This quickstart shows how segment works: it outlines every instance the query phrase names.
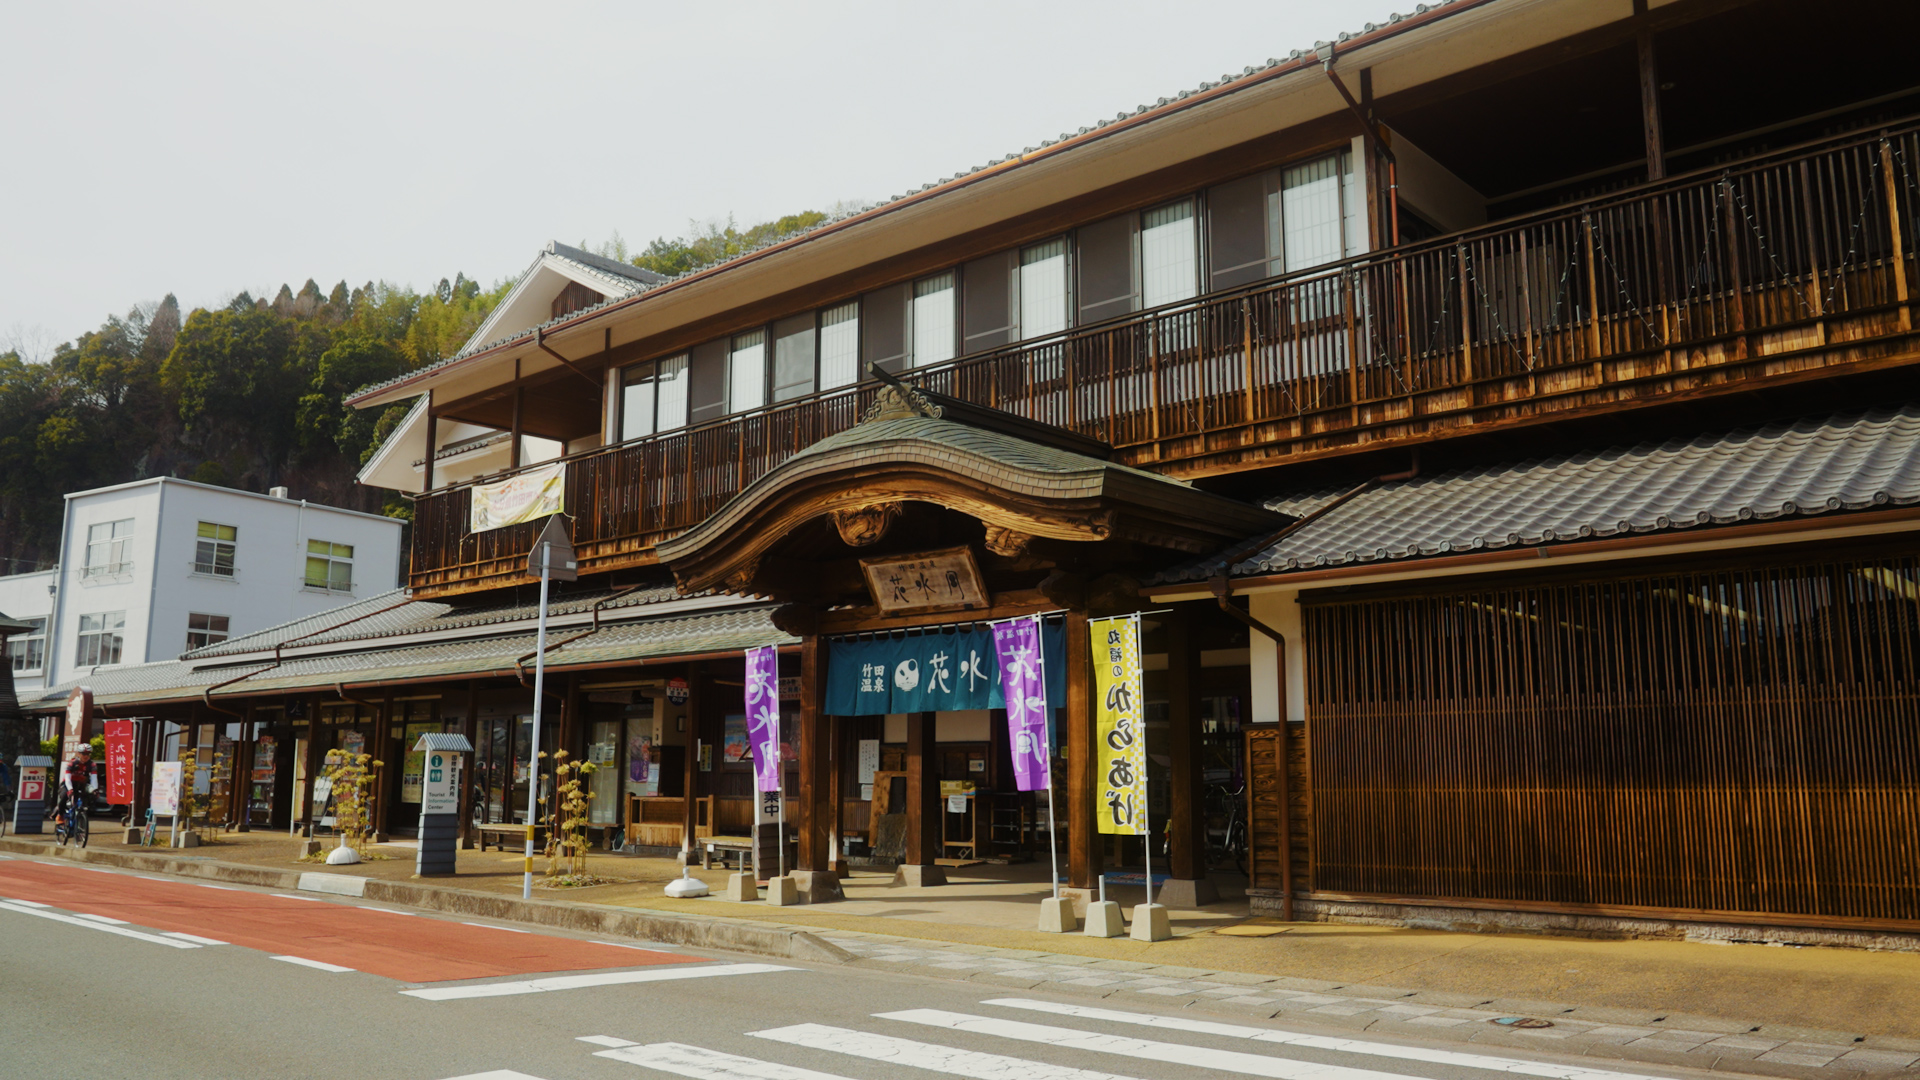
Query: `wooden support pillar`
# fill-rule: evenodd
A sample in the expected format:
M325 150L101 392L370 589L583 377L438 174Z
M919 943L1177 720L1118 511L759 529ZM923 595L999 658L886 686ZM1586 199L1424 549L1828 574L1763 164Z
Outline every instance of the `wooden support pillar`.
M307 702L308 737L305 752L304 777L296 796L300 802L291 809L292 820L306 822L306 836L312 836L314 820L312 799L316 775L319 769L319 747L322 729L318 698L311 695Z
M1064 742L1067 752L1066 816L1069 887L1091 891L1096 887L1103 861L1095 808L1096 756L1093 727L1092 692L1087 615L1083 612L1069 612L1065 618L1064 639L1067 679L1067 705L1062 723L1066 730Z
M391 804L397 797L397 787L403 767L399 740L391 737L392 697L390 690L374 708L374 729L372 738L367 741L370 746L385 749L377 758L379 765L371 788L374 794L374 842L383 843L390 839L389 825Z
M903 861L896 874L896 883L917 886L944 884L944 874L936 862L941 850L943 824L934 738L934 713L910 713L907 718L908 735L906 761L907 826Z
M462 772L458 804L462 848L471 850L475 843L473 793L476 783L482 782L479 769L477 731L478 680L468 680L466 703L461 732L471 746L477 748L467 762L469 767Z
M1167 657L1166 684L1168 716L1166 752L1170 760L1169 879L1160 893L1160 901L1170 907L1191 908L1213 902L1219 896L1207 877L1202 740L1201 724L1200 649L1194 612L1178 609L1165 617L1163 628Z
M704 696L702 688L704 676L701 663L695 662L687 664L685 675L688 684L687 715L687 751L684 757L683 847L682 854L683 865L690 865L696 857L697 837L698 760L700 747L706 736L702 706Z
M1664 179L1666 175L1661 119L1658 99L1659 81L1651 31L1644 23L1647 12L1647 0L1633 0L1634 15L1643 21L1636 33L1636 43L1643 132L1645 144L1647 178L1650 182Z
M836 756L829 732L829 727L821 713L822 674L820 660L820 639L815 633L803 636L801 647L798 796L801 817L796 870L827 871L833 843L832 808L829 802L835 786L832 781Z
M522 460L524 388L517 386L514 391L511 426L509 469L518 468Z
M427 407L425 437L425 453L423 471L422 491L431 491L434 487L435 457L437 446L437 416L434 410L433 391L429 390L427 396Z
M249 700L243 710L243 720L239 723L235 747L234 759L230 765L230 787L234 809L230 818L235 832L251 832L250 811L255 740L257 728L254 703Z

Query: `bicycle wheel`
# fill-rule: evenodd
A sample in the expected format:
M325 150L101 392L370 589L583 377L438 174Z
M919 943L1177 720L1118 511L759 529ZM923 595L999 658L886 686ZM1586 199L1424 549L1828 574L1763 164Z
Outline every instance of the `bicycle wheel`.
M83 848L87 846L90 834L90 821L88 815L82 811L77 813L74 822L74 835L78 847Z
M1233 861L1236 870L1243 876L1247 874L1246 855L1247 850L1246 833L1243 823L1235 821L1230 826L1225 845Z
M65 846L69 838L69 828L65 819L57 819L55 825L55 833L56 841L59 846Z

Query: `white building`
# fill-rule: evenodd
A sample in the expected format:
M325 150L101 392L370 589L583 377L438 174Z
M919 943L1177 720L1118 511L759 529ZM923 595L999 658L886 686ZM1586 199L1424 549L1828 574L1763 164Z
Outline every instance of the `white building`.
M20 693L81 678L97 669L173 659L189 649L264 629L395 588L400 574L402 523L392 518L175 479L156 478L67 495L58 569L0 578L0 612L23 621L43 620L50 633L14 638L9 649Z

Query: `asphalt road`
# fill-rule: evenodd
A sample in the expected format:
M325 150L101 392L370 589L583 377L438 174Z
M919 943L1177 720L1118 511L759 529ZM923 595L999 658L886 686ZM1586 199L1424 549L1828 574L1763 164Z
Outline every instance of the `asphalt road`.
M1496 1057L1450 1045L1362 1039L1341 1033L1100 1005L880 971L810 966L587 940L342 899L313 899L0 857L0 1078L342 1078L448 1080L691 1077L709 1080L873 1080L946 1075L996 1080L1180 1080L1242 1076L1308 1080L1510 1080L1515 1074L1557 1080L1644 1080L1648 1072L1595 1069L1592 1058Z

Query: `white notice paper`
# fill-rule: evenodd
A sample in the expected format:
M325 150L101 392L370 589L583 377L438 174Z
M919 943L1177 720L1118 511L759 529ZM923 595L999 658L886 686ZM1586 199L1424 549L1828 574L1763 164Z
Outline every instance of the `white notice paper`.
M949 813L964 814L967 810L967 797L963 795L952 795L947 799L947 808Z

